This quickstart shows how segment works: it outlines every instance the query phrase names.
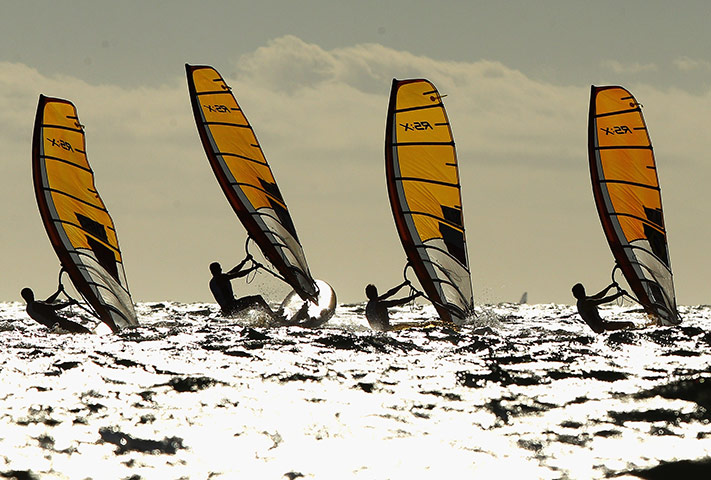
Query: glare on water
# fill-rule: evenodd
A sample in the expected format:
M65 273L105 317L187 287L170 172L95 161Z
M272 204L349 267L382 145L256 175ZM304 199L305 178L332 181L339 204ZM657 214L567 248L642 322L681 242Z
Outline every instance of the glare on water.
M412 329L386 333L371 332L363 317L363 305L340 306L328 324L318 330L295 327L264 328L256 317L224 319L213 304L139 303L140 327L114 335L71 335L49 332L29 320L20 303L0 303L1 367L0 472L26 472L32 478L249 478L374 478L411 479L455 473L472 478L602 478L616 474L624 478L666 462L704 459L711 453L709 350L711 335L707 326L711 311L708 307L683 307L684 323L679 327L650 327L595 336L578 318L571 306L502 304L477 307L478 317L457 331L445 328ZM403 322L431 319L435 314L431 307L409 306L393 310L393 320ZM603 316L624 318L643 324L643 314L615 306L603 310Z

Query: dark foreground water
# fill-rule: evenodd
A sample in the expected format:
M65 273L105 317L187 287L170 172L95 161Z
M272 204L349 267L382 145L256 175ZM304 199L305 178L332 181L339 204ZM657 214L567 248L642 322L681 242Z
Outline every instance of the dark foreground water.
M683 307L684 323L679 327L651 327L596 336L578 321L571 306L506 304L480 307L479 318L459 331L440 328L375 334L364 326L363 305L341 306L326 328L312 330L296 327L264 328L257 319L221 319L212 304L139 303L141 327L113 335L74 335L50 333L30 321L19 303L0 303L0 478L36 479L213 479L217 478L320 479L518 478L522 479L655 478L711 478L711 371L711 307ZM433 317L431 307L404 307L392 316L401 322ZM602 315L644 323L641 313L613 306Z

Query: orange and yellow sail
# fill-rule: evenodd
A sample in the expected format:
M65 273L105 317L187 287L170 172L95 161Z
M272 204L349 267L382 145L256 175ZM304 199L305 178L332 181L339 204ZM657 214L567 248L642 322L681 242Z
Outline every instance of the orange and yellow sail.
M69 101L40 95L34 129L32 157L33 178L37 202L46 231L63 267L67 272L77 290L92 307L100 319L114 331L138 324L134 307L129 291L114 224L94 184L94 175L87 158L84 128L79 121L75 106Z
M412 266L425 293L437 310L442 320L460 323L473 312L473 299L462 208L461 191L456 152L450 124L440 95L432 83L424 79L400 80L393 79L386 128L385 155L387 185L395 223L410 265Z
M593 192L602 226L615 259L637 299L647 312L657 317L663 325L679 324L680 320L677 310L658 176L653 150L640 105L629 91L619 86L592 87L589 114L589 160Z
M196 123L207 157L227 199L250 236L257 244L265 256L302 299L315 299L318 295L316 284L309 271L305 256L287 207L254 132L228 85L214 68L207 66L186 65L187 82Z

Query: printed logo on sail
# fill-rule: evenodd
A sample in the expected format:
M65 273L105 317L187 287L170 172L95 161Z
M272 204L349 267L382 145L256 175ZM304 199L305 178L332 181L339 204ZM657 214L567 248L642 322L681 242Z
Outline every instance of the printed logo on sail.
M74 151L70 143L64 140L57 140L53 138L47 138L47 141L51 143L52 146L59 147L67 151Z
M404 131L415 130L421 131L430 129L433 130L433 126L429 122L425 121L416 122L400 124L400 126L404 128Z
M628 126L622 126L600 127L601 131L605 132L605 135L614 135L631 134L633 133Z
M219 104L217 105L203 105L203 106L208 112L213 113L228 113L230 112L230 108L224 105Z

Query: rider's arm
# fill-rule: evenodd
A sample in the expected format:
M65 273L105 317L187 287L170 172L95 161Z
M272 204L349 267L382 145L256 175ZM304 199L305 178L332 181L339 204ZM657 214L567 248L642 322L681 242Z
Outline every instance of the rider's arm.
M242 271L235 271L235 269L234 269L227 273L230 279L239 278L243 277L247 275L253 271L258 269L259 267L258 265L254 265Z
M618 285L616 282L614 282L608 286L604 289L596 294L588 298L595 300L602 299L607 293L610 289Z
M52 303L56 300L59 295L63 290L63 285L60 284L57 291L45 300L46 303Z
M406 304L418 297L422 295L422 293L421 292L417 292L412 295L401 299L388 301L382 303L388 307L397 306Z
M380 300L384 300L384 299L388 298L396 293L402 288L409 283L407 280L401 284L394 287L379 297Z
M593 301L595 305L599 305L613 301L627 293L623 290L620 290L620 291L614 294L607 297L597 299L597 298L593 299ZM609 288L604 291L606 292Z
M70 301L62 303L55 304L51 304L50 307L54 309L55 311L58 310L62 309L76 303L74 300L70 300Z
M238 278L244 276L256 268L254 267L248 269L244 272L240 271L248 261L252 260L252 256L248 254L246 258L242 260L239 264L227 272L226 273L230 279L234 278Z

